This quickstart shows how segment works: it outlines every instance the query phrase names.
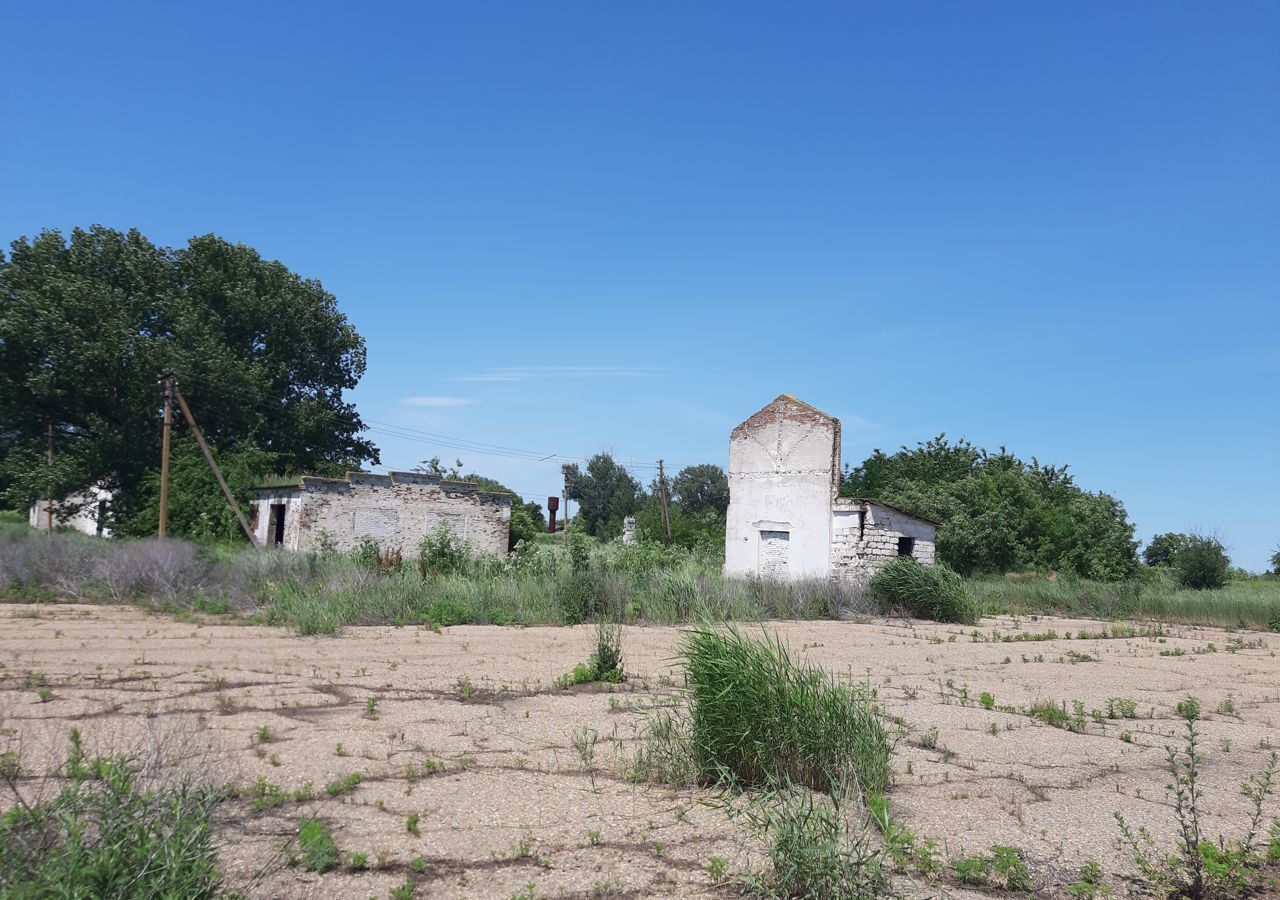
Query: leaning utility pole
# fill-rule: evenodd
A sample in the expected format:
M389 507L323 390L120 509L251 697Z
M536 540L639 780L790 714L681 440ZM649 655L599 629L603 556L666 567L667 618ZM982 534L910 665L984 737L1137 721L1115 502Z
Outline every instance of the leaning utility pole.
M670 523L668 507L668 492L664 469L664 461L659 458L658 463L661 517L667 541L670 541L671 535Z
M239 522L251 545L256 549L257 545L256 537L240 509L221 472L205 440L192 415L183 395L175 387L174 392L180 408L203 454L213 473L224 496Z
M158 538L166 538L170 451L172 422L172 401L177 386L172 372L165 372L161 381L164 392L162 447L158 526Z

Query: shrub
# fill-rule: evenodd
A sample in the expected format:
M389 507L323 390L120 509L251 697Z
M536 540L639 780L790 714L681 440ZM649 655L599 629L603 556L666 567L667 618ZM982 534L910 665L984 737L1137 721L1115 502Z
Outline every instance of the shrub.
M471 554L468 544L454 535L446 524L442 523L420 540L418 564L420 575L425 579L429 577L434 578L441 575L464 571L467 567Z
M1174 565L1180 584L1186 587L1200 590L1221 588L1227 584L1230 572L1230 561L1222 544L1216 538L1194 535L1188 538L1185 545L1174 558Z
M1132 829L1119 811L1113 813L1121 833L1121 845L1129 851L1138 870L1159 896L1175 896L1207 900L1220 900L1254 893L1266 881L1260 870L1270 852L1263 844L1264 807L1274 792L1280 756L1272 751L1264 768L1242 784L1241 791L1249 803L1248 827L1242 840L1229 841L1220 835L1216 841L1209 839L1205 831L1206 800L1200 780L1203 757L1197 723L1202 711L1197 699L1189 697L1177 704L1177 714L1185 720L1186 730L1181 754L1171 746L1166 747L1166 763L1173 782L1167 786L1176 820L1178 839L1174 854L1161 852L1147 828Z
M603 591L603 579L589 571L578 571L576 568L560 581L558 596L562 620L565 624L574 625L590 620L597 614Z
M606 682L617 683L626 680L623 668L621 648L622 628L619 624L601 622L596 625L596 649L585 663L578 663L571 672L558 679L557 683L563 687L594 682Z
M745 785L763 785L779 779L827 792L835 782L852 779L863 792L880 793L887 786L892 742L870 686L851 687L837 682L820 669L796 661L777 637L765 634L762 640L749 640L732 627L722 631L701 627L686 631L678 650L687 668L690 725L693 753L703 777L732 780Z
M826 797L789 785L772 790L751 819L766 834L772 871L769 876L753 878L749 885L757 895L784 900L792 898L822 898L826 900L869 900L883 896L887 881L882 852L872 845L864 817L849 815L846 811L848 793L837 782Z
M210 822L211 813L223 793L180 779L145 790L123 756L86 759L81 752L78 732L72 731L72 748L65 770L69 785L48 803L17 804L0 816L0 895L7 898L80 897L129 897L134 898L213 897L219 894L220 880ZM16 755L2 773L15 793L18 764Z
M322 873L337 866L339 861L339 853L331 832L318 820L310 819L300 827L298 838L303 854L302 865L306 868L318 873Z
M961 577L944 565L924 566L909 557L897 557L884 566L871 579L868 588L872 598L890 609L901 609L912 617L950 623L975 624L978 617L978 611Z
M989 886L1018 891L1032 891L1033 885L1021 852L1016 847L997 845L990 848L990 853L973 855L956 861L953 865L953 874L960 883L978 886Z

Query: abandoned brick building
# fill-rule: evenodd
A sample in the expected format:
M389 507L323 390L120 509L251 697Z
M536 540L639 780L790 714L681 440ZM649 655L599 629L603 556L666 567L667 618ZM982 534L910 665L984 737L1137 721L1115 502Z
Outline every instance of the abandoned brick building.
M732 576L756 576L773 579L828 578L863 581L890 559L907 555L928 566L934 563L937 524L874 500L840 496L840 420L791 396L782 395L733 429L730 439L728 476L730 495L726 531L725 574Z
M384 475L350 472L342 479L302 476L295 485L257 487L251 506L251 524L260 546L310 551L325 542L341 551L350 550L369 537L385 549L398 548L407 555L415 552L422 538L443 525L477 552L504 557L508 550L512 500L511 494L483 491L474 484L411 472L391 472Z

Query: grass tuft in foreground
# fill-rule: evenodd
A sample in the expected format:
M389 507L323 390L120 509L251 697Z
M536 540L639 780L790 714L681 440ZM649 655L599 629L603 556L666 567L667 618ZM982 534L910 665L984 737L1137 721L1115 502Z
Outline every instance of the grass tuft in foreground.
M765 786L783 780L827 793L837 783L851 781L863 794L883 792L889 779L892 740L870 687L843 685L817 667L797 661L777 637L766 633L760 640L747 639L734 627L724 629L696 628L686 631L678 650L687 668L690 735L693 756L704 779L729 780L744 786Z
M72 731L72 747L65 769L67 786L48 802L29 804L19 801L0 817L0 896L17 899L55 897L206 898L222 894L210 822L211 812L222 796L220 791L179 780L149 789L141 787L124 756L86 758L81 751L78 731ZM0 773L15 798L19 798L20 761L16 754L6 754Z

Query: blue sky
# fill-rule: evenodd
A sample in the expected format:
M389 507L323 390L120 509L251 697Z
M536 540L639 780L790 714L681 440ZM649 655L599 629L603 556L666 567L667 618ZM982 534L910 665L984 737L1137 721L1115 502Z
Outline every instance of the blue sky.
M1080 484L1121 497L1144 538L1164 530L1216 530L1240 565L1260 570L1280 540L1280 52L1280 5L1273 3L901 3L887 4L599 3L305 4L6 4L0 185L0 240L92 223L137 228L162 244L213 231L322 281L368 340L369 368L355 398L367 420L493 445L583 457L605 448L628 462L725 463L729 428L781 392L792 393L844 419L846 461L943 433L1072 467ZM387 465L402 469L438 452L538 498L558 492L558 466L375 434Z

